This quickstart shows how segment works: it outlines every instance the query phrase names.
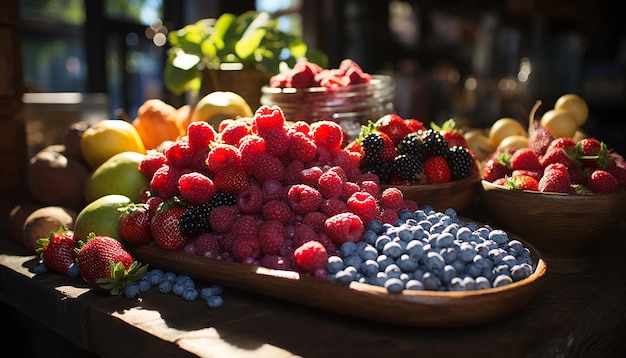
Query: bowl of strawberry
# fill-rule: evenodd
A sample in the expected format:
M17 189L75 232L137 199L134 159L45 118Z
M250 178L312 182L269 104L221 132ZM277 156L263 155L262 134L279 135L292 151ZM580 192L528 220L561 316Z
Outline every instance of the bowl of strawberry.
M386 75L374 75L364 72L356 62L350 59L344 59L337 68L325 69L314 63L303 61L296 63L293 68L288 68L270 78L269 83L263 87L260 102L264 105L276 105L280 106L287 120L292 122L301 121L309 123L321 120L332 120L339 123L353 138L358 133L360 126L372 118L377 118L394 110L395 88L392 78Z
M626 217L626 161L623 156L610 149L600 140L590 137L579 139L561 137L551 140L547 146L514 149L502 148L497 151L483 164L481 176L480 202L497 224L523 238L538 249L546 258L550 271L564 273L585 271L588 265L587 257L591 248Z
M413 119L405 119L395 114L388 114L362 128L358 138L347 146L347 150L358 150L362 152L361 168L362 172L370 172L378 175L383 188L395 187L401 191L406 198L414 201L419 205L428 205L439 211L452 208L459 212L468 207L476 197L480 175L476 161L461 132L457 130L453 119L448 120L441 126L431 124L431 128L427 128L420 121Z

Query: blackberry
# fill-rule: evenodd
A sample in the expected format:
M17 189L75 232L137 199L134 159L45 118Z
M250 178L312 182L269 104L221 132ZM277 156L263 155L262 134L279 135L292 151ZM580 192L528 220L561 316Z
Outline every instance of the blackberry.
M470 152L466 147L460 146L454 146L450 149L445 157L450 168L451 174L451 180L456 180L466 178L472 175L474 171L475 166L475 162L474 158Z
M418 132L422 141L421 151L423 155L424 160L434 156L442 156L446 155L449 150L447 141L443 137L441 133L431 128L432 129L423 130Z
M194 206L190 206L188 210L181 216L179 223L181 231L184 235L190 238L196 237L203 233L210 232L212 229L209 220L210 213L215 208L222 206L229 206L236 205L236 194L225 192L217 192L208 202Z
M416 160L423 161L422 151L422 147L423 143L418 133L414 132L405 136L400 142L397 146L398 155L405 155L415 157Z
M383 150L384 146L384 141L382 137L375 133L368 133L361 141L361 145L365 154L365 158L379 158Z
M393 175L392 163L379 159L375 159L371 161L365 160L362 169L363 172L367 172L372 173L377 175L382 183L390 181Z
M416 179L423 174L423 167L422 162L415 157L410 155L402 154L397 156L394 160L392 164L392 173L397 177L401 179L408 180L412 180Z

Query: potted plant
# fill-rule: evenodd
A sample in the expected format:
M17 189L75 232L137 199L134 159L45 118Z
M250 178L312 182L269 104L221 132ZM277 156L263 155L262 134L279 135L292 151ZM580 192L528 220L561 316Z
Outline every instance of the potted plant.
M323 67L327 66L327 56L319 51L311 50L301 37L279 30L277 19L273 19L268 12L249 11L237 16L229 13L223 14L216 19L203 19L168 34L169 51L164 71L164 82L167 89L178 95L191 91L192 96L197 99L201 95L216 90L226 90L238 93L254 106L259 104L261 86L268 83L270 77L280 72L281 66L292 67L300 59L306 59Z

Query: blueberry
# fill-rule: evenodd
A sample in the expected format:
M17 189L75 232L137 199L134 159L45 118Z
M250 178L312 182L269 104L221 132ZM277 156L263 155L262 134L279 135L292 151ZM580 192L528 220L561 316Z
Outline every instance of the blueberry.
M466 291L467 290L475 290L477 289L477 285L475 280L473 277L467 276L463 278L463 285Z
M194 301L197 299L198 295L198 291L194 288L189 288L185 289L182 295L182 296L185 301Z
M334 255L328 257L327 262L326 268L329 273L336 273L340 270L344 268L344 262L342 258L338 256Z
M457 251L456 246L452 246L454 247L449 247L441 249L440 253L444 259L445 263L449 264L457 260L458 254L457 256Z
M488 278L483 276L477 276L475 280L476 285L476 289L484 289L491 288L491 286L490 282Z
M416 260L421 257L424 251L423 248L423 244L421 241L417 240L412 240L407 244L406 251L408 255L412 258L416 259Z
M435 243L435 246L440 247L451 247L454 243L454 236L450 233L442 233L437 236Z
M489 251L489 257L492 261L493 263L497 265L501 262L503 257L507 254L505 250L498 248Z
M454 208L447 208L444 210L444 214L451 218L453 220L457 220L458 216L457 213Z
M218 308L222 306L223 306L224 302L222 297L220 296L212 296L207 300L207 304L209 308Z
M517 256L521 255L521 254L524 249L523 245L522 244L519 240L510 240L508 243L508 248L513 251L509 251L513 256Z
M416 279L410 279L412 280L408 280L405 284L405 289L408 290L424 290L424 284L420 281Z
M369 230L370 230L378 234L382 233L383 229L383 225L380 220L374 219L367 223L366 229Z
M419 222L426 219L427 215L423 210L419 209L413 213L413 218L419 225Z
M505 244L508 240L508 236L505 231L499 229L495 229L490 232L488 237L489 239L494 241L495 242L499 245Z
M172 291L172 287L173 285L172 281L167 280L163 280L158 286L158 289L160 293L169 293Z
M499 287L507 285L512 283L513 282L510 276L506 275L498 275L495 279L493 283L493 287Z
M412 257L407 254L403 254L396 260L396 264L401 268L403 272L410 272L416 270L418 266L418 260Z
M422 281L426 290L430 290L433 291L438 290L438 289L441 284L441 282L433 273L429 272L425 272L422 278Z
M418 226L422 228L424 231L429 232L430 232L430 228L431 228L433 224L430 221L426 219L425 219L418 222Z
M190 280L192 280L192 278L190 276L182 274L181 274L176 277L176 283L183 282Z
M456 235L457 240L467 242L471 236L471 231L469 228L465 227L462 227L457 230Z
M458 277L454 277L450 280L449 289L452 291L464 291L465 289L463 282L463 279L457 276Z
M138 287L141 293L146 292L147 292L152 286L149 280L141 279L138 283Z
M367 245L360 251L360 255L363 260L375 260L378 256L378 252L375 247L371 245Z
M402 209L398 214L399 219L406 222L407 220L412 219L414 213L407 209Z
M76 278L80 276L80 272L78 264L75 262L73 262L73 263L69 265L67 273L68 277L72 278Z
M357 253L357 248L355 243L350 241L348 241L343 243L340 247L340 251L341 253L344 258L349 256L356 255Z
M163 280L166 281L170 281L171 283L175 283L176 281L177 275L176 273L169 271L171 272L166 272L163 276Z
M36 274L42 274L48 272L49 270L48 266L42 261L40 261L36 263L33 269Z
M392 241L387 243L386 243L383 248L382 253L387 256L394 259L398 258L403 252L403 250L401 246L398 242Z
M371 230L366 230L363 235L363 237L364 241L371 245L374 245L378 237L378 235L375 231Z
M397 233L398 238L404 242L408 242L412 240L413 238L413 229L412 231L409 227L405 227L398 231L398 235Z
M402 271L399 266L394 263L387 266L384 270L384 271L389 278L399 278L402 273Z
M391 242L391 238L387 235L382 235L377 238L377 239L374 246L378 251L382 252L382 251L384 247L387 243Z
M384 286L390 294L391 293L398 293L402 291L404 287L404 283L398 278L393 278L393 277L384 282Z
M133 299L137 297L139 295L140 291L138 284L134 283L131 283L125 287L123 292L125 297L129 299Z
M184 283L180 282L177 282L173 284L172 289L172 293L178 296L181 296L186 288L187 288Z
M393 264L395 264L395 260L383 254L380 254L376 260L378 262L380 269L384 271L388 265Z
M463 261L466 262L472 262L473 259L475 255L474 247L469 243L465 242L462 242L459 248L458 258Z
M160 274L148 274L147 277L146 281L150 283L150 285L154 286L158 286L163 280L164 274L158 275Z
M479 276L482 272L482 269L472 262L473 263L470 263L465 266L465 270L464 272L468 274L470 276L475 277Z
M457 272L453 265L446 265L440 273L439 276L440 279L443 284L446 284L450 283L453 277L457 276Z
M500 263L503 264L510 266L508 267L513 267L517 262L516 258L514 256L510 255L507 255L503 257Z
M359 268L363 261L363 259L358 255L351 255L349 256L344 258L344 265L347 267L355 267Z
M474 248L477 254L483 257L488 257L489 251L490 251L488 247L485 243L480 243L475 246L475 248Z
M427 255L426 266L432 271L438 271L442 269L445 265L445 261L441 255L439 253L435 252L428 252Z
M526 264L519 264L521 265L516 265L511 268L511 276L513 280L514 281L518 281L523 279L527 277L532 273L532 269L530 265Z
M379 266L377 261L370 259L368 259L361 264L360 269L360 270L363 274L364 275L368 277L373 276L378 272L379 272Z

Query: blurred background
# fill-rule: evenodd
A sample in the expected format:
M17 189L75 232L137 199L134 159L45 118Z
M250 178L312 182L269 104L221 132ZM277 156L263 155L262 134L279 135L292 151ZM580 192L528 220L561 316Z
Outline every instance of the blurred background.
M590 105L590 117L583 129L589 134L602 139L611 147L624 152L626 97L626 28L622 23L619 2L604 0L509 0L501 1L479 0L424 1L420 0L238 0L20 0L20 30L25 92L24 97L29 146L41 145L62 124L82 118L114 117L121 108L133 118L139 106L148 98L160 98L176 106L183 105L185 98L171 94L165 89L162 77L167 48L166 33L203 18L215 18L224 13L240 14L248 10L264 10L279 18L284 30L303 36L308 45L327 53L330 68L336 68L343 58L352 58L368 73L393 75L396 86L395 109L402 117L440 123L452 117L466 127L487 127L500 117L512 117L527 123L530 110L537 100L541 100L545 112L562 93L580 94Z

